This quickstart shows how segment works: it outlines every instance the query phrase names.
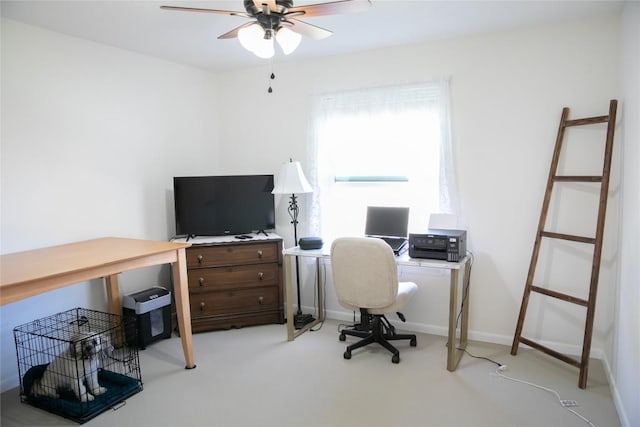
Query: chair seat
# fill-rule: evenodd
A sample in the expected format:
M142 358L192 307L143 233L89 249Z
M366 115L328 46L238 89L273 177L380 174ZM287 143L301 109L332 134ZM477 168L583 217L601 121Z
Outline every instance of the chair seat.
M353 311L358 311L362 308L367 308L367 311L371 314L381 314L394 313L402 310L401 309L413 295L417 290L418 288L416 284L412 282L398 282L398 293L396 299L391 305L380 308L361 307L342 302L341 303L344 307Z

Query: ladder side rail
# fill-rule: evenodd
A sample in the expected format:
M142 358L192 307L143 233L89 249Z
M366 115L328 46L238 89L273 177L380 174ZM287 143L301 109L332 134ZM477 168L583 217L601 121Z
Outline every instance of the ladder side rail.
M596 229L596 234L589 292L587 312L585 326L582 356L582 361L579 378L579 388L586 389L588 371L590 350L592 338L595 310L597 292L601 259L606 212L609 187L615 125L616 121L617 101L612 99L610 102L603 169L600 197Z
M545 193L542 206L531 258L521 305L511 350L511 355L516 355L521 335L527 309L532 284L540 249L542 238L542 233L545 226L547 216L550 203L554 180L558 167L565 129L565 123L567 119L569 111L569 107L564 107L562 111L556 140L550 168L546 185Z

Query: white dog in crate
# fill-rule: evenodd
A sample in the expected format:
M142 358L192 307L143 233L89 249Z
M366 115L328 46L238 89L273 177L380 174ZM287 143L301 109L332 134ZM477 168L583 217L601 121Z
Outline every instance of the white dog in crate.
M58 398L61 390L72 390L81 402L86 402L94 400L94 396L100 395L106 392L106 388L100 386L98 381L99 355L102 349L100 334L82 333L74 336L67 350L55 357L53 361L48 365L41 378L34 380L32 391L35 396L44 396Z

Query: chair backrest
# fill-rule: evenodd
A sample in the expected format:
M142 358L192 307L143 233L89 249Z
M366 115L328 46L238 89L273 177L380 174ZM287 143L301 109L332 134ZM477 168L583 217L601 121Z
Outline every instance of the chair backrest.
M389 245L380 239L361 237L347 237L337 239L332 243L331 252L331 266L333 274L334 286L338 300L342 304L364 308L383 308L393 303L397 297L398 287L397 267L394 254Z

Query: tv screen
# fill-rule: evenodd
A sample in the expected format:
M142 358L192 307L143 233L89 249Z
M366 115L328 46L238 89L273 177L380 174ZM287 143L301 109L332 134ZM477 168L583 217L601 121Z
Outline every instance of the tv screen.
M273 189L273 175L237 175L235 176L216 176L174 177L174 192L176 231L177 235L204 236L236 235L275 229L275 219L274 196L270 193Z

